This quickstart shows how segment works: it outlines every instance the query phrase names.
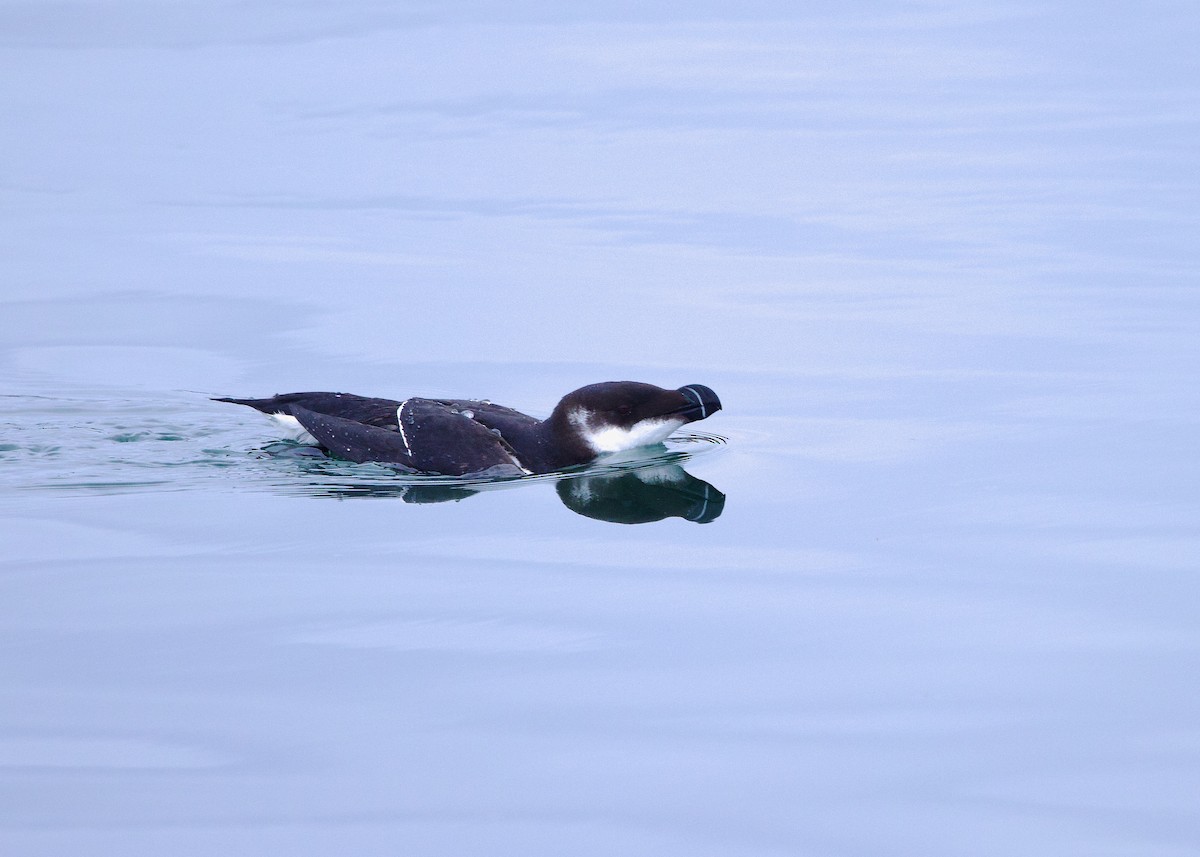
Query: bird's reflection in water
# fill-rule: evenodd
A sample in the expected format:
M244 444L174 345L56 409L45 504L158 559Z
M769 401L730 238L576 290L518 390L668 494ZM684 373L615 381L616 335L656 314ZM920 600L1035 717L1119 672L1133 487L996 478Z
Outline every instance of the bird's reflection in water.
M677 462L625 468L603 472L561 476L555 480L557 493L565 506L580 515L599 520L624 524L648 523L676 517L697 523L710 523L722 514L726 496L710 484L689 474ZM462 500L480 492L527 482L523 479L487 482L444 481L435 479L416 481L411 476L349 481L337 478L325 468L332 463L320 453L313 454L310 447L290 446L264 449L270 456L313 460L315 473L323 477L302 486L305 495L343 498L394 497L408 503L425 504Z
M721 515L726 496L710 484L689 474L676 463L649 468L558 480L556 489L565 506L580 515L609 522L627 524L647 523L677 516L696 523L709 523Z

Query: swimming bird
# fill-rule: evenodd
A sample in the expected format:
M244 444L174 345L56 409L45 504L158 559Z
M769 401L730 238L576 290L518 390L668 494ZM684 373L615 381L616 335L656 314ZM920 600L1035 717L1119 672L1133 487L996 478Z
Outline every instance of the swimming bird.
M659 443L684 424L707 418L723 407L715 393L707 386L692 384L671 390L640 382L616 381L588 385L565 395L545 421L485 400L412 398L396 400L330 392L288 393L262 399L222 397L213 400L244 405L274 417L294 429L299 428L332 455L354 462L381 462L395 465L412 472L458 476L481 474L492 476L545 473L585 464L598 456Z

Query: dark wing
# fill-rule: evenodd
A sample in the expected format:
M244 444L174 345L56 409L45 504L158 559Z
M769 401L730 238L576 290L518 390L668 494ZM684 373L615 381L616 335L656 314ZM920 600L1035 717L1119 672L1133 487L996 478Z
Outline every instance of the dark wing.
M289 411L307 431L324 447L338 457L357 463L370 462L386 462L400 465L410 470L417 471L408 448L399 432L309 410L301 406L292 404Z
M395 428L397 424L396 411L401 402L389 399L366 397L350 394L327 392L302 392L276 395L270 398L255 399L219 398L214 400L248 406L269 415L282 413L297 416L294 409L299 408L318 414L383 428Z
M414 471L459 476L489 471L513 475L523 472L512 451L504 441L485 426L438 401L414 398L406 401L400 411L401 420L397 429L390 430L312 411L299 405L291 404L291 413L321 444L339 457L356 462L380 462L398 464Z

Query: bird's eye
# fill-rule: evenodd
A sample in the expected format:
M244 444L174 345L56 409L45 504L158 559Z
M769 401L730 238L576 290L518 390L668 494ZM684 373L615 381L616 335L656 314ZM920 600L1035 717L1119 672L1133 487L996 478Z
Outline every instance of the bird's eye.
M627 404L623 404L617 407L617 411L620 415L625 416L629 415L632 411L632 407Z

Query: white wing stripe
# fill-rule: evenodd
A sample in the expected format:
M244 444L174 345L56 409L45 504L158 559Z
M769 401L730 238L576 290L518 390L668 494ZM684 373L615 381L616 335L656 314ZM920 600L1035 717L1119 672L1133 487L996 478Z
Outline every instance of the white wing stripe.
M406 398L399 406L396 413L397 417L397 425L406 453L412 458L412 453L411 448L407 439L403 424L402 413L404 407L408 400Z

